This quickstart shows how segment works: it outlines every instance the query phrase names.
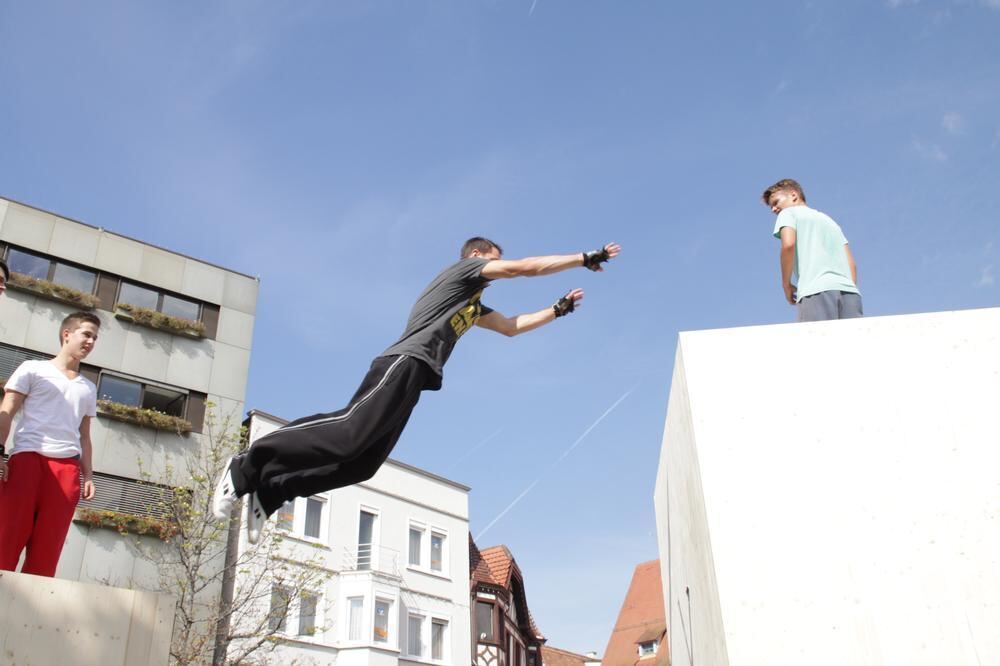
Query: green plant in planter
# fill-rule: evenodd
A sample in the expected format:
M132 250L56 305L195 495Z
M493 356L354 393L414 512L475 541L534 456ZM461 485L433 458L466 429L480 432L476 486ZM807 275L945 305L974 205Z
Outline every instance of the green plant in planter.
M92 294L86 293L71 287L12 271L8 284L13 287L32 292L42 296L72 303L86 309L91 309L100 305L100 299Z
M160 430L176 432L180 434L190 432L193 425L187 420L160 412L156 410L121 404L110 400L98 400L97 404L99 411L112 418L144 427Z
M114 529L123 535L131 533L133 534L155 536L163 541L168 541L178 534L179 529L177 525L169 520L147 516L141 516L109 510L99 510L82 508L77 510L76 519L92 527Z
M119 303L116 307L116 312L123 313L135 323L152 328L199 336L204 335L205 325L201 322L172 316L147 308L127 303Z

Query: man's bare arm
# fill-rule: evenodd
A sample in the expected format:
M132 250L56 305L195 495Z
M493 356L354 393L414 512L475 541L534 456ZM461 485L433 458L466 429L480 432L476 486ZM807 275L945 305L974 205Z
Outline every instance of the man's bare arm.
M555 320L556 316L556 309L551 306L536 312L507 317L498 312L494 311L486 315L481 316L477 322L478 326L500 333L506 336L511 337L534 330ZM573 309L579 307L584 294L583 289L575 289L563 297L572 302Z
M8 389L5 392L0 408L0 446L4 446L9 436L12 422L14 417L21 407L25 398L25 394ZM8 476L7 471L7 463L0 458L0 482L6 481Z
M548 275L585 265L585 258L587 253L575 253L577 254L540 256L514 260L495 259L488 262L483 268L481 275L489 280L519 277L534 277ZM615 243L609 243L601 249L606 251L609 259L616 257L620 253L621 247ZM601 271L602 267L598 265L594 270Z
M852 280L856 287L858 283L857 274L857 269L855 261L852 253L847 243L845 243L844 248L849 266L851 274Z
M780 263L783 289L787 301L791 304L795 305L795 287L792 283L792 276L794 268L796 237L796 232L794 228L790 227L782 227L780 230L780 239L781 243L780 256Z
M93 498L95 491L93 481L92 458L92 443L90 433L91 416L84 416L79 430L82 454L81 457L81 468L83 480L82 497L85 501Z

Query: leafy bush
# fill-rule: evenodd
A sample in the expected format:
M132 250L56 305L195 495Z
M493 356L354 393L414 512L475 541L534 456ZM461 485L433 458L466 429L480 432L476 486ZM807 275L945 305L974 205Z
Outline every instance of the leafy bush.
M116 307L116 311L123 313L136 323L152 328L166 330L178 333L189 334L200 336L204 334L205 327L202 322L172 316L147 308L127 303L119 303Z
M9 286L32 292L42 296L72 303L86 309L91 309L100 305L100 299L94 295L63 285L17 272L11 272Z

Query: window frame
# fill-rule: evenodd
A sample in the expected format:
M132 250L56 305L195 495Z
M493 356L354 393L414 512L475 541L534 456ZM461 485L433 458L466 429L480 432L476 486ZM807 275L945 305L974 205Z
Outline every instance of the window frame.
M150 409L144 406L147 386L170 391L183 395L183 408L178 418L186 419L187 417L191 396L191 392L185 389L168 385L153 381L140 379L126 374L111 370L101 369L98 375L98 381L96 384L98 399L102 399L100 390L102 381L104 376L110 376L116 379L140 385L139 409Z
M114 302L112 306L112 310L121 304L133 305L139 307L145 307L140 305L121 300L121 295L125 285L127 285L155 293L157 297L157 302L155 307L150 309L165 315L204 323L205 302L195 299L179 295L148 285L124 278L119 278L118 284L116 289ZM177 300L184 301L197 305L197 318L191 319L164 312L163 307L165 297L169 297Z
M492 601L476 598L475 630L474 636L477 643L484 642L500 646L499 637L499 633L497 623L497 604ZM480 604L490 607L490 635L484 638L480 629L480 623L479 610Z
M296 635L300 640L304 637L308 639L312 638L316 638L321 631L321 595L317 590L305 589L300 591L297 601L297 631ZM312 615L312 632L303 632L303 603L306 598L312 599L314 604Z
M428 616L424 613L410 610L407 611L407 633L405 642L406 648L405 655L421 661L426 660L426 655L424 654L425 642L425 634ZM417 634L419 652L413 652L411 649L411 641L413 640L412 627L411 623L415 618L419 623L419 630Z
M427 527L424 523L411 519L408 524L407 535L407 567L413 569L422 570L424 558L423 554L425 537L427 532ZM419 544L417 550L418 562L411 562L412 546L411 539L414 532L419 532Z
M451 623L450 618L438 615L432 615L430 619L430 638L429 642L430 648L430 652L429 659L436 663L446 663L450 658L450 641ZM434 629L435 625L443 627L441 642L441 657L434 658Z
M5 244L2 253L4 259L10 267L10 254L11 250L42 259L49 262L45 277L41 279L68 287L95 296L101 272L97 269L61 259L45 253L11 244ZM89 291L83 290L69 284L57 282L53 279L55 274L56 268L59 264L78 270L92 273L94 277L93 283ZM20 272L11 267L11 272Z
M355 570L362 570L375 571L379 570L379 555L381 516L381 509L360 502L356 513L355 546L356 557ZM362 544L360 540L361 518L362 513L367 513L373 516L371 541L367 544ZM368 568L361 569L362 552L362 545L369 546L368 561Z
M346 642L353 644L360 644L365 642L367 624L365 621L365 609L367 600L365 595L356 595L346 597L345 602L345 615L347 619L345 623L346 636L344 638ZM361 601L360 611L358 617L358 638L352 638L351 625L353 617L352 612L352 601L359 600ZM374 632L371 633L374 641Z
M392 639L398 629L395 625L394 613L395 599L376 593L372 605L371 619L370 628L371 644L376 645L382 644L388 646L393 644ZM387 604L386 637L382 640L378 640L375 633L376 629L375 621L379 602Z
M639 658L654 656L656 655L658 646L658 641L653 640L651 641L645 641L637 643L637 650ZM645 645L651 645L651 650L647 652L644 652L643 647Z

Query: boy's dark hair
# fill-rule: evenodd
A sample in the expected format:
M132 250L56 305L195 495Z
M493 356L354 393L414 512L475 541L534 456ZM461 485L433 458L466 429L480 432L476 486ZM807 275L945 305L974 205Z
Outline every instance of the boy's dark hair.
M791 190L797 193L802 202L806 204L806 198L803 190L800 184L796 181L792 179L782 179L767 188L762 195L763 201L766 205L770 205L770 197L776 192L782 190Z
M464 243L461 249L461 258L468 258L475 249L484 253L489 251L495 249L502 255L503 253L502 248L496 243L486 238L477 236L469 239Z
M59 329L59 336L60 346L62 343L62 332L65 330L75 331L82 323L91 323L100 328L101 322L99 318L94 314L90 312L80 311L72 313L64 318L61 323Z

